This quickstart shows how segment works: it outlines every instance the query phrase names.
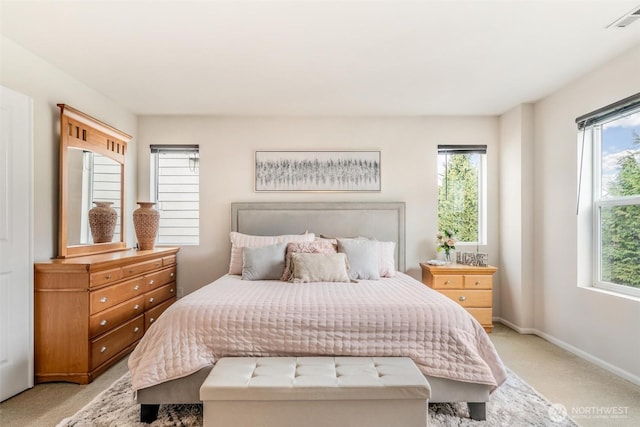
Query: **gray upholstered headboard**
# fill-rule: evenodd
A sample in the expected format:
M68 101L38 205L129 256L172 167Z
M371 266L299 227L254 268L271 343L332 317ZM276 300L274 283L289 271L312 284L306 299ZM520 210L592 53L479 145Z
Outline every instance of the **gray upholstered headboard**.
M314 202L286 202L282 203L272 202L262 203L231 203L232 223L232 230L246 234L262 235L298 234L308 231L321 235L340 237L354 237L358 236L372 238L382 241L396 241L396 266L399 271L405 272L405 202L340 202L336 203Z

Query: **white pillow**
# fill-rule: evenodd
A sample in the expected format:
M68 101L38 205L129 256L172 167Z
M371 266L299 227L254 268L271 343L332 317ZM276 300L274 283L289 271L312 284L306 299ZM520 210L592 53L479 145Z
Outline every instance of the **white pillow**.
M280 243L299 242L310 242L315 240L315 234L311 233L307 233L298 235L260 236L249 235L231 231L230 236L231 244L232 244L229 270L229 274L242 274L243 256L243 247L262 247Z
M360 239L337 239L338 245L338 252L346 254L348 260L349 268L348 272L351 279L376 280L380 279L378 263L378 242L370 240Z
M384 242L378 241L378 263L379 273L380 277L394 277L396 272L395 265L395 242Z

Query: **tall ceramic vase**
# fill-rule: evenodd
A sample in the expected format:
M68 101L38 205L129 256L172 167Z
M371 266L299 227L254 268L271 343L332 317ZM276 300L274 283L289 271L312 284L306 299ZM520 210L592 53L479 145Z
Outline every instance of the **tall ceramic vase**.
M155 241L159 225L159 212L153 208L154 202L136 202L141 206L133 211L133 218L134 226L140 250L149 250L154 248Z
M114 203L112 202L108 202L94 201L95 207L89 210L89 223L92 236L94 243L105 243L112 242L115 228L117 221L117 213L115 209L110 206Z

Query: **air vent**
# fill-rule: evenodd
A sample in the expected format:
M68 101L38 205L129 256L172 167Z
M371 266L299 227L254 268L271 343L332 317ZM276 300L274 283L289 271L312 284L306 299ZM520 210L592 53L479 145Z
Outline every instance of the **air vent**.
M624 28L632 24L636 20L640 19L640 9L637 9L626 14L609 25L608 24L607 28Z

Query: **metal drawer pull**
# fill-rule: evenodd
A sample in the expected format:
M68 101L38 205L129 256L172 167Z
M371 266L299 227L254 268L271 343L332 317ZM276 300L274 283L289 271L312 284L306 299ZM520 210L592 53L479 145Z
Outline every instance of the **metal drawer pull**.
M135 273L136 270L135 269L131 269L130 268L129 273Z
M100 349L100 353L104 353L107 349L107 348L108 347L104 346Z
M139 309L139 305L137 303L133 308L134 310L138 310Z
M174 289L172 287L170 290L170 293L174 293Z
M136 291L139 290L139 285L135 285L133 289L134 290Z
M170 272L170 277L174 277L175 275L176 274L172 272L171 274Z
M107 324L107 320L103 320L100 322L100 326L105 326Z
M153 303L154 302L154 298L152 297L150 298L149 299L149 303Z
M100 303L106 303L108 299L107 297L103 297L100 299Z
M151 285L153 285L155 283L154 280L150 280L149 283Z
M466 301L467 297L463 295L459 297L459 300L462 301Z
M154 318L150 318L150 321L148 322L153 323L155 319Z
M481 282L477 281L475 283L476 286L480 285L480 283Z
M444 282L444 285L446 285L450 284L450 281L448 280Z
M133 332L135 333L139 332L140 328L139 327L135 327Z
M106 277L106 279L111 279L112 275L111 274L107 274Z

